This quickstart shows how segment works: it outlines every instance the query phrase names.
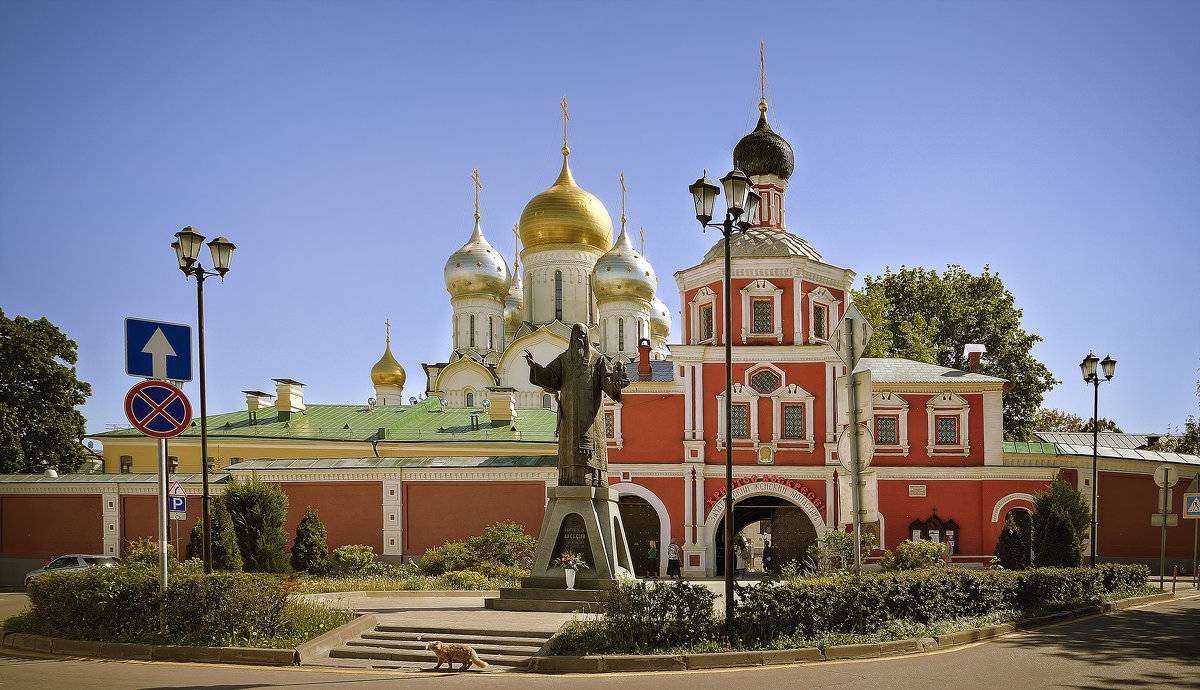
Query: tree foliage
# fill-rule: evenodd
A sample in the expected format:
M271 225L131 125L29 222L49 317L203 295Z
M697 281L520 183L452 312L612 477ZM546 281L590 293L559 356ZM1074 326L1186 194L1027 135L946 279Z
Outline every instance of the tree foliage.
M1102 417L1098 419L1098 424L1094 424L1092 419L1089 418L1086 422L1082 424L1079 430L1080 432L1091 433L1098 426L1099 432L1103 432L1124 433L1113 420Z
M1031 419L1031 431L1058 432L1078 432L1083 428L1084 420L1079 415L1053 408L1039 408Z
M9 320L0 309L0 473L37 473L50 466L64 472L74 472L85 462L85 454L80 442L85 432L85 418L75 407L83 404L91 393L90 385L76 378L77 345L45 318L33 321L21 316Z
M1189 415L1182 429L1177 428L1175 432L1162 439L1154 446L1154 450L1159 450L1187 454L1195 454L1200 455L1200 421L1194 415ZM1196 394L1200 398L1200 380L1197 380Z
M880 276L866 276L863 290L854 291L854 300L876 330L863 356L871 357L900 357L966 370L969 362L963 352L965 344L980 343L988 349L983 361L983 373L1007 379L1011 383L1004 396L1004 425L1007 437L1028 440L1044 393L1058 383L1047 367L1033 357L1030 350L1042 337L1025 332L1021 325L1022 310L1016 308L1014 296L1004 286L998 274L985 267L980 275L973 275L956 265L948 265L944 272L902 266L895 274L889 268Z
M287 552L288 534L284 528L288 507L288 497L278 485L260 481L255 474L243 482L232 478L226 485L223 499L229 512L243 562L243 569L248 572L285 573L288 565Z
M1090 528L1091 512L1085 497L1067 481L1061 472L1045 491L1037 494L1033 497L1034 513L1031 520L1033 548L1036 567L1075 567L1080 564L1082 556L1082 536Z
M234 529L232 519L221 498L214 498L209 501L212 526L210 530L212 565L213 570L238 572L242 570L243 564ZM189 541L185 549L186 558L203 558L202 536L203 532L203 519L199 519L193 525L189 533Z
M1022 570L1030 566L1030 544L1010 513L1005 519L1005 525L999 536L995 551L997 559L1002 567L1009 570Z
M292 547L290 560L293 571L319 575L325 574L330 568L330 555L327 540L327 530L320 518L317 510L308 505L303 517L297 526L295 539Z

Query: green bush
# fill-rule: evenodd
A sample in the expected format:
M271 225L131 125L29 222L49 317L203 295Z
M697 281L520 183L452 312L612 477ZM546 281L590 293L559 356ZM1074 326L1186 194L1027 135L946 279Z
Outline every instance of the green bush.
M889 572L894 571L922 569L942 564L946 546L942 543L922 539L917 541L907 540L897 546L895 552L887 551L880 561L881 570Z
M1000 533L995 550L995 554L1000 566L1010 570L1022 570L1030 566L1030 546L1025 540L1011 514L1005 517L1005 526Z
M486 528L482 534L465 541L449 541L440 546L429 548L419 560L419 568L428 575L439 575L448 571L469 570L486 573L502 566L527 570L537 549L537 539L525 533L521 525L510 522L502 522Z
M200 574L171 576L165 594L159 591L157 569L139 560L110 568L94 568L83 571L51 573L32 580L28 590L32 614L5 622L6 629L15 631L10 622L28 632L72 639L206 646L253 646L292 645L351 620L351 612L323 609L304 603L288 603L288 584L277 576L237 573ZM166 612L164 629L159 627L159 609Z
M292 571L320 575L326 573L330 566L330 557L327 539L327 531L319 516L318 511L308 505L303 517L297 526L290 559Z
M362 575L376 565L375 556L372 548L366 545L344 545L334 550L333 559L337 566L340 574L352 576Z
M1034 495L1033 500L1034 512L1031 517L1032 537L1032 547L1036 567L1077 567L1082 560L1082 537L1090 528L1091 514L1087 501L1082 494L1067 481L1061 472L1045 491Z
M213 570L228 571L241 571L243 563L232 521L223 501L219 497L210 499L210 512L213 526L210 530L212 563ZM189 540L185 550L186 557L203 559L203 520L199 519L194 523L189 533Z
M680 581L652 585L639 581L618 583L613 589L600 593L598 600L603 616L600 620L578 623L556 637L550 654L644 653L679 648L691 648L714 641L719 630L712 608L717 596L705 587Z
M233 478L226 484L223 499L231 517L244 569L248 572L285 573L288 565L287 550L288 535L284 528L288 507L288 497L278 485L261 481L253 474L249 479L242 481Z
M1035 610L1052 605L1100 600L1107 592L1135 589L1145 585L1149 570L1145 567L1110 564L1096 569L1040 569L1017 572L1002 570L986 571L946 568L867 574L858 578L842 575L783 582L770 582L738 590L737 630L746 646L769 646L779 639L813 638L832 633L854 633L861 615L865 633L873 633L898 620L922 625L959 618L982 616L1001 611Z
M159 563L159 546L157 540L148 537L144 537L127 543L124 549L124 564L130 566L137 565L151 568L157 578ZM167 543L167 561L168 575L179 574L198 574L203 572L203 563L199 558L192 558L182 562L176 559L174 545Z
M837 529L828 529L807 549L807 557L811 559L815 572L831 572L851 570L854 566L854 536L852 532L847 532ZM863 531L860 535L860 554L863 559L876 547L876 538L873 532Z
M491 590L493 586L492 579L480 573L472 571L449 571L437 577L432 584L432 589L461 590Z

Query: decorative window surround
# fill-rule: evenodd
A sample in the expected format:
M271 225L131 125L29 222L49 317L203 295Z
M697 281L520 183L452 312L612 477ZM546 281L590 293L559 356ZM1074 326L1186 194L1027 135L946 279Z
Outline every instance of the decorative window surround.
M839 310L841 302L836 299L825 287L819 287L809 292L808 324L807 328L809 343L827 342L828 338L839 318ZM814 315L817 305L822 305L826 307L826 314L825 333L817 333L814 329Z
M741 311L742 315L741 338L742 343L746 342L748 338L762 339L773 338L779 343L783 341L782 322L782 294L783 290L767 280L760 279L752 282L741 290ZM753 298L769 298L772 303L772 330L768 332L754 332L752 321L752 304Z
M708 287L701 287L689 305L691 332L691 342L695 344L718 344L719 340L716 336L719 332L715 317L715 311L716 293ZM714 319L712 331L707 338L702 337L700 315L701 317L701 309L705 306L712 310Z
M733 383L732 403L748 405L748 437L734 437L733 442L734 447L754 448L758 437L758 415L754 413L757 408L757 402L759 398L752 389L740 383ZM716 435L716 443L719 450L725 448L725 440L724 433L727 428L725 414L725 391L716 395L718 406L718 431Z
M606 439L608 446L618 449L623 448L622 427L622 411L623 403L609 401L604 402L604 410L605 414L611 413L612 417L613 435Z
M927 405L927 424L928 440L927 451L930 456L951 454L968 456L970 452L968 433L969 404L966 400L950 391L946 391L930 399ZM958 444L936 444L936 417L956 416L958 420Z
M797 449L811 452L815 449L814 426L814 406L815 396L795 384L790 384L775 392L772 396L772 405L773 443L780 449ZM803 438L783 438L783 409L784 404L801 404L804 409L804 433Z
M907 458L910 451L908 428L909 404L901 396L886 391L873 395L872 400L872 406L876 419L880 416L898 416L898 443L894 445L883 445L876 442L876 454L898 454Z

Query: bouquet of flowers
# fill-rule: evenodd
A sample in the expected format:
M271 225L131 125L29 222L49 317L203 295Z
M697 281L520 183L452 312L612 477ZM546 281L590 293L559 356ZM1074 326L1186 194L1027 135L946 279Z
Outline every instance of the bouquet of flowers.
M578 570L588 568L587 563L582 555L574 552L565 552L552 564L566 569L571 569Z

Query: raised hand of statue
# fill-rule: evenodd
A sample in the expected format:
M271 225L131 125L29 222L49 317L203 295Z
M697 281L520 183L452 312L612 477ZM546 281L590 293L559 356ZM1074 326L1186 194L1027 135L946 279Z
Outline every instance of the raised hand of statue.
M534 359L532 354L527 348L524 352L524 356L528 364L535 364Z

